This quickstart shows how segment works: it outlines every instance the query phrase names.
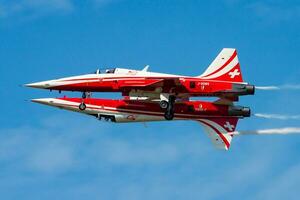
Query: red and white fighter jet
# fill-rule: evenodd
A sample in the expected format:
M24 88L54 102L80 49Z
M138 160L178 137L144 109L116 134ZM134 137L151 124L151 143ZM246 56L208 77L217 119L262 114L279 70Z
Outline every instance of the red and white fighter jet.
M223 102L227 102L238 101L239 95L254 95L255 87L243 81L243 80L236 49L224 48L219 54L203 74L195 77L149 72L147 66L142 70L135 70L118 68L107 70L103 73L98 69L96 73L51 80L28 84L25 86L36 88L63 91L78 91L83 92L82 99L78 109L85 110L87 106L84 100L89 92L119 92L130 99L140 99L147 101L159 100L159 104L161 108L165 109L164 118L171 121L174 117L174 104L177 99L186 99L197 96L216 96L222 99Z
M100 120L115 122L137 122L160 121L165 121L164 112L160 107L158 103L154 101L144 102L137 100L128 100L124 99L120 100L102 99L87 98L85 102L86 106L86 110L80 110L78 106L81 102L81 98L69 98L66 97L62 98L52 98L32 99L33 102L39 103L85 114L97 117ZM174 120L193 120L198 122L204 127L205 131L215 146L220 149L228 150L239 119L250 116L250 109L247 107L228 105L220 105L213 102L197 101L176 101L174 108Z

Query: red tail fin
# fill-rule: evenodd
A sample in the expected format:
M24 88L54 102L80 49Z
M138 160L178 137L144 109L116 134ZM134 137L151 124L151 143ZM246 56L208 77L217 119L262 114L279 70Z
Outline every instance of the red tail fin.
M233 136L231 133L235 131L238 120L238 118L221 117L219 118L214 118L202 119L198 120L204 127L206 132L216 148L228 150Z
M239 62L236 49L226 48L224 48L218 55L203 74L199 76L199 77L203 79L214 80L224 81L237 82L243 82L243 80Z

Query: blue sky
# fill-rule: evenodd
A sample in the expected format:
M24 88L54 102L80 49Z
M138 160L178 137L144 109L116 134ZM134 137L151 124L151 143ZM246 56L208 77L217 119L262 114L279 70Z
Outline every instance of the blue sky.
M186 0L85 0L0 0L0 69L1 79L0 96L3 101L0 134L0 189L1 199L183 199L297 199L300 180L300 160L298 154L300 150L300 135L244 136L234 138L230 151L224 152L215 150L197 122L168 122L141 124L106 124L85 116L31 103L27 99L45 97L58 97L58 93L31 89L20 87L20 84L91 72L100 67L129 67L140 69L148 63L153 71L189 75L200 75L223 47L233 47L238 49L244 79L253 84L260 85L272 85L299 84L300 14L300 2L284 0L257 1L235 0L206 1ZM298 91L258 91L255 96L241 98L240 105L250 106L254 112L293 115L299 114L298 100L300 96ZM238 130L299 126L299 120L272 120L252 118L241 120ZM107 94L98 94L99 97L112 97Z

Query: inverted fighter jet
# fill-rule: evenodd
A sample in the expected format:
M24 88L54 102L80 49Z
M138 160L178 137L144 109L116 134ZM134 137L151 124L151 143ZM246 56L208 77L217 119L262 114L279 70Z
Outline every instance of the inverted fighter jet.
M154 101L150 102L144 102L137 100L128 100L124 99L120 100L88 98L85 101L86 107L84 110L78 109L83 99L79 98L69 98L65 97L63 98L52 98L32 99L33 102L39 103L67 110L78 112L92 116L93 116L100 120L119 123L134 122L165 121L164 112L160 107L158 103ZM230 105L220 105L213 102L197 101L176 101L174 104L174 120L191 120L199 122L203 126L205 131L215 146L220 149L228 150L239 119L250 116L250 109L246 107Z

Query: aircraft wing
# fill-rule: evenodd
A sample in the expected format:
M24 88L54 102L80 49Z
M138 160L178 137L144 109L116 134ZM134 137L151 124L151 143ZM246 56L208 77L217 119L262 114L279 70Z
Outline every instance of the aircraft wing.
M119 80L118 83L120 86L125 87L161 87L165 86L174 87L180 85L180 83L179 78L174 78L170 77L172 78L164 78L144 79L123 80Z
M204 129L208 136L211 140L213 144L216 148L224 150L228 150L230 147L231 141L233 136L232 132L234 132L238 121L238 118L226 117L219 117L221 118L217 118L199 119L198 121L202 126L203 124Z
M162 79L160 83L164 86L173 87L182 85L181 84L179 78L177 78L173 77L175 78L168 77L170 78L166 78Z

